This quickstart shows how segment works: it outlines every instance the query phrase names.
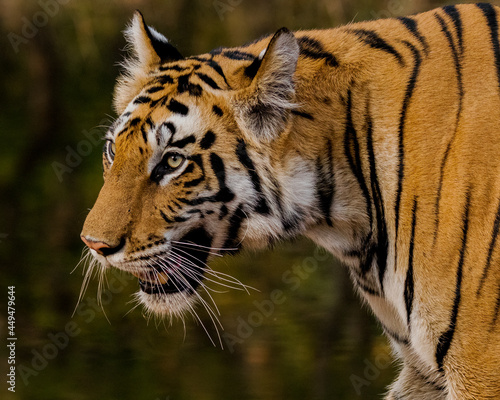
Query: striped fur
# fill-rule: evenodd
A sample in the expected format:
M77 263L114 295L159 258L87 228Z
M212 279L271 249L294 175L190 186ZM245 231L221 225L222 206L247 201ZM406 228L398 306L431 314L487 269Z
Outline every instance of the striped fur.
M185 58L137 14L127 33L135 52L117 86L114 105L120 115L108 133L105 151L105 183L81 235L103 266L113 266L133 273L141 279L140 299L147 309L162 315L192 311L199 290L207 288L204 278L222 278L204 264L212 253L236 252L241 248L258 248L301 234L309 237L344 261L359 292L379 320L404 366L386 399L500 399L500 164L500 8L485 4L449 6L414 16L353 24L331 30L292 32L282 29L272 36L238 48L219 48L207 54Z

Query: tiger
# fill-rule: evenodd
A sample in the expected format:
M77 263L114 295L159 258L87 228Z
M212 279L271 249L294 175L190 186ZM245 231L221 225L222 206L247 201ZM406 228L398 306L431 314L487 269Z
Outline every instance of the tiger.
M137 276L139 283L138 298L147 311L162 317L192 314L212 280L235 285L234 279L208 267L214 256L250 249L261 249L302 234L337 257L347 268L360 298L370 306L402 367L396 380L388 389L385 399L500 399L500 68L499 7L486 3L442 7L416 15L353 23L332 29L291 32L286 28L240 47L221 47L202 55L186 57L136 11L125 33L131 49L115 88L114 107L118 116L107 131L103 154L104 184L83 226L81 238L104 270L114 267Z

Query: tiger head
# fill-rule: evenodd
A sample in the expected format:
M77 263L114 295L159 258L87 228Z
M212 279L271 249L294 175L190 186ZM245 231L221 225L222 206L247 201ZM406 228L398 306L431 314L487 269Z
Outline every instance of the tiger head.
M205 55L185 58L159 33L145 24L141 14L137 12L126 32L134 56L125 62L125 74L118 80L114 103L119 116L107 132L103 155L104 183L97 200L85 222L81 236L93 255L104 267L115 267L134 274L140 281L139 299L149 311L163 315L181 314L190 310L198 297L197 290L213 281L228 279L207 268L207 260L215 254L234 252L243 247L258 248L303 230L315 218L308 208L309 195L300 188L309 180L303 159L287 153L292 112L295 106L294 75L300 48L294 35L285 28L249 49L217 50Z

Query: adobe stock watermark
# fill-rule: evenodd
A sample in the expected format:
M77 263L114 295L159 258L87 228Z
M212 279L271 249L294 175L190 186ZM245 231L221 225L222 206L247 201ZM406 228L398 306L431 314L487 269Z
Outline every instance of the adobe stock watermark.
M255 310L250 312L246 317L240 316L237 319L237 327L235 333L223 332L222 337L230 353L234 353L236 345L240 345L254 333L254 331L273 315L279 305L283 304L288 299L284 291L280 289L275 289L270 294L268 299L253 302ZM318 268L319 262L324 262L332 255L320 247L316 247L312 256L307 257L302 260L301 264L295 265L282 274L281 281L287 286L290 291L294 291L298 290L302 283L310 277Z
M18 53L21 45L26 44L38 34L40 30L48 24L51 18L55 17L59 12L61 8L60 6L69 3L70 0L38 0L37 4L41 8L29 18L25 16L21 17L22 26L20 34L8 32L7 37L15 53Z
M0 243L2 243L4 239L6 239L9 235L6 233L0 233Z
M367 359L363 361L365 366L362 376L351 374L350 379L352 385L357 395L361 396L363 388L370 386L373 382L379 378L382 371L388 368L392 365L392 360L389 354L378 354L373 361L373 362Z
M371 10L370 14L374 19L391 18L401 14L404 10L403 4L402 4L401 0L388 0L386 3L386 8L378 11Z
M25 386L29 385L32 378L37 376L48 367L49 363L53 360L63 351L69 346L71 339L76 337L82 332L81 327L92 322L98 313L102 313L102 306L110 304L114 295L122 292L135 277L132 275L123 276L117 272L114 272L114 276L107 280L108 288L102 291L101 300L100 304L95 298L87 298L80 303L75 311L75 315L83 318L83 322L70 321L66 323L63 329L58 332L51 332L47 334L47 342L42 346L31 350L32 359L29 363L18 364L16 370Z
M105 125L109 123L109 119L104 119L100 121L99 125L91 129L90 131L82 130L82 135L86 138L81 140L80 140L74 148L69 145L65 147L66 153L65 162L63 163L56 161L52 162L52 167L60 183L62 183L66 174L70 174L82 163L84 158L90 155L93 151L95 147L102 145L102 131L101 126Z
M235 8L241 4L243 0L214 0L212 4L219 17L219 18L222 22L225 18L226 13L234 11Z

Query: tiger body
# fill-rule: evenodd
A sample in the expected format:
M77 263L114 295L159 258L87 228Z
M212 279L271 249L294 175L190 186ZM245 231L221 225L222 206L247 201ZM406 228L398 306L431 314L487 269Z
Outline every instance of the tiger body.
M132 272L144 282L140 296L146 308L160 314L176 314L192 308L201 273L185 273L172 280L181 261L167 261L178 240L216 249L261 248L283 239L303 234L336 255L347 266L358 291L376 315L404 366L397 381L393 384L387 399L500 399L500 256L498 238L500 219L500 81L499 8L486 4L445 7L415 16L358 23L330 30L291 32L285 30L240 48L218 49L204 55L184 58L137 14L127 34L135 47L136 59L128 62L115 94L115 107L121 115L108 132L108 149L104 157L105 184L81 234L101 264ZM209 256L191 251L191 267L199 260L203 264Z

